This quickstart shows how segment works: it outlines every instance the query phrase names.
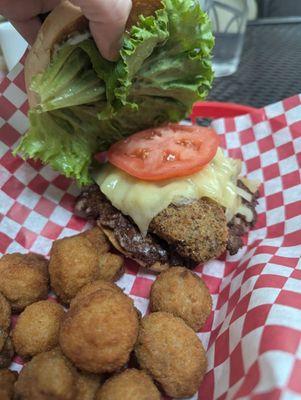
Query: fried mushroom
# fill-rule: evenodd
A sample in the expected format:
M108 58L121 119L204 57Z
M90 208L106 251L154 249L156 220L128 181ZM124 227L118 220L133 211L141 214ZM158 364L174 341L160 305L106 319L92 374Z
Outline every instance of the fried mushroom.
M138 315L134 307L132 300L123 293L107 290L99 290L82 299L76 306L71 307L66 314L61 327L59 338L60 345L64 353L78 368L87 372L96 373L114 372L126 364L134 347L138 333Z
M135 353L140 366L158 382L167 395L173 398L190 397L197 391L204 377L207 366L207 363L205 351L199 339L194 331L184 323L182 319L175 317L171 314L163 312L157 312L144 317L142 320L138 338L135 349Z
M17 379L18 374L15 372L6 369L4 370L0 370L0 399L3 400L11 400L13 399L14 391L14 384Z
M48 262L43 256L32 253L25 254L16 253L4 255L0 260L0 291L10 303L13 311L20 312L28 305L36 301L46 298L48 293L48 272L47 270Z
M154 282L151 289L150 300L150 306L152 311L165 311L183 319L193 330L197 331L203 327L212 309L212 301L210 293L205 283L198 275L183 267L173 267L168 270L161 273Z
M76 383L77 391L76 399L74 400L95 400L95 397L97 392L100 387L103 380L102 377L94 374L90 374L81 372L78 375Z
M77 371L68 360L64 357L59 349L55 349L48 352L42 353L36 356L24 366L15 385L15 397L19 400L75 400L77 393L77 388L76 384L77 380Z
M0 329L2 329L4 331L8 331L10 326L11 320L11 307L9 303L4 296L0 293Z
M72 300L70 304L70 308L71 308L79 304L83 299L92 294L98 291L106 290L115 292L119 293L123 293L122 291L116 284L102 280L98 280L88 284L81 288L77 294Z
M50 275L51 287L63 303L69 304L71 300L83 286L102 277L101 274L105 276L109 276L109 280L113 280L121 269L120 260L116 261L114 257L109 260L108 251L110 246L108 241L102 231L97 227L78 235L57 240L53 243L50 255L49 271ZM114 272L109 272L109 262Z
M43 300L29 305L20 315L12 332L12 338L16 353L23 358L28 358L40 353L45 352L50 350L58 345L59 328L64 315L64 310L61 305L48 300Z
M8 368L11 363L12 360L14 355L14 350L12 342L7 332L5 332L0 329L0 369L3 368Z
M99 279L102 279L109 282L114 282L116 281L123 275L124 271L124 260L122 256L108 252L101 257L99 263Z
M149 375L142 371L135 369L128 369L115 375L108 379L97 393L96 400L160 400L161 396L159 391L153 382Z

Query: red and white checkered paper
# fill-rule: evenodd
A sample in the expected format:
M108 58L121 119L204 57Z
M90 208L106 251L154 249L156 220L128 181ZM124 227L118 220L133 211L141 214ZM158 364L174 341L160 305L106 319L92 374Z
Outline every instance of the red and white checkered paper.
M266 107L257 113L233 118L215 120L213 125L221 137L222 145L230 156L244 160L244 172L250 179L258 179L262 184L258 208L259 216L257 226L246 236L245 247L236 255L209 262L195 269L206 282L212 294L214 309L204 329L198 334L207 350L208 360L208 372L198 394L193 399L225 399L230 400L247 399L266 400L271 399L296 400L301 398L301 195L300 173L301 151L301 94ZM22 64L19 64L0 85L0 254L32 251L47 255L53 240L75 234L87 228L86 222L71 214L78 190L75 185L49 168L35 162L26 162L12 156L12 151L20 137L28 127L26 98ZM126 272L118 283L134 300L135 304L143 313L147 312L149 291L155 276L140 269L132 262L128 262ZM17 358L12 365L13 369L21 370L22 360Z

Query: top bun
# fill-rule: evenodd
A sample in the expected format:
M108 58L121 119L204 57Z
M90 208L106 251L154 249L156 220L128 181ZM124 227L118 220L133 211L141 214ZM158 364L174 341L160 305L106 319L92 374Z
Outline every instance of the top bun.
M67 0L60 3L46 18L38 34L35 42L28 54L25 64L25 80L29 103L31 108L35 107L38 103L38 99L36 94L30 90L30 85L33 77L38 74L43 72L50 63L52 54L55 46L63 41L71 34L75 32L82 32L88 30L89 24L87 20L82 13L80 8L76 7ZM127 25L128 29L138 21L139 15L143 14L145 16L153 15L156 10L163 6L160 0L132 0L133 6Z
M81 12L80 8L74 6L68 1L63 1L47 16L38 34L35 42L28 54L25 64L25 80L29 103L30 107L34 107L37 103L37 95L29 89L30 84L34 76L42 72L46 69L50 62L53 50L55 45L61 42L72 33L76 31L80 32L88 29L88 22Z

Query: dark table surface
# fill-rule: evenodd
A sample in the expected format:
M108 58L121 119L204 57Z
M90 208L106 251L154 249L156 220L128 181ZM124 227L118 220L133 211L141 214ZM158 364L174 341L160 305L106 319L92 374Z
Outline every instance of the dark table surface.
M237 72L230 77L216 78L209 96L208 100L239 103L249 105L255 107L261 107L291 96L301 92L301 17L273 19L260 20L249 23L246 34L244 47L240 65Z

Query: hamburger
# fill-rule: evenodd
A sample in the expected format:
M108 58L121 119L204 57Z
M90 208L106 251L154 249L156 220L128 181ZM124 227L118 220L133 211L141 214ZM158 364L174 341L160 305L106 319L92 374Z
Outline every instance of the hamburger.
M68 177L75 179L84 189L77 202L76 212L82 216L95 219L116 249L150 270L161 271L173 265L184 265L191 267L220 256L227 250L234 255L242 245L242 235L257 221L255 208L259 185L240 176L242 164L225 156L219 147L218 138L212 129L179 125L179 121L188 116L194 102L205 98L211 86L213 77L211 53L214 42L208 18L196 0L133 0L133 7L123 39L119 61L110 62L102 58L89 32L88 23L80 9L65 0L47 17L26 60L25 75L30 107L29 115L30 127L16 150L24 158L36 158ZM108 150L108 162L101 164L96 161L95 155Z
M240 176L241 162L225 156L218 146L218 139L215 133L207 128L170 124L138 133L113 145L108 153L109 162L94 172L95 184L84 190L77 200L76 213L80 216L90 219L94 219L116 249L142 266L156 272L163 271L171 266L184 265L190 268L220 256L227 250L234 256L243 245L243 236L256 222L256 208L258 193L258 184ZM204 138L204 143L212 145L212 153L208 152L208 148L197 148L198 138ZM198 169L193 173L187 172L194 162ZM155 179L155 171L160 176ZM203 160L197 158L201 153ZM164 178L160 179L164 170ZM160 144L154 145L157 140Z

